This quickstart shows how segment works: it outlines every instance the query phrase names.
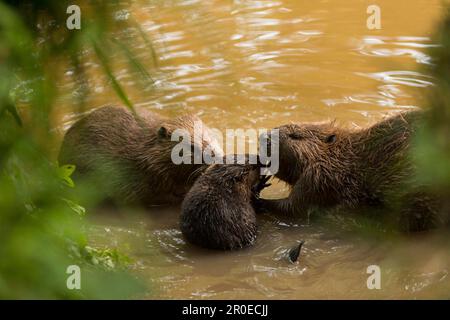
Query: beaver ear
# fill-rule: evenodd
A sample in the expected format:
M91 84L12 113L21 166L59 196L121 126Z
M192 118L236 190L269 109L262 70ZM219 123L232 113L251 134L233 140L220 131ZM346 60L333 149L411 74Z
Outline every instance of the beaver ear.
M330 134L332 135L328 135L325 140L326 143L329 144L334 143L336 140L336 135L334 134Z
M159 138L164 139L170 138L170 135L166 127L162 126L158 129L158 130L157 134Z

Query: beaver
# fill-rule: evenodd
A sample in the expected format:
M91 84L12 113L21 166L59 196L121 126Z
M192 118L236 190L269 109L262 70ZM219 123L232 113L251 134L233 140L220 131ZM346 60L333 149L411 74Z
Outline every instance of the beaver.
M449 219L439 214L438 203L425 187L415 184L415 167L411 154L412 136L418 129L424 114L423 110L401 112L366 128L350 130L336 127L334 122L314 124L289 124L278 127L279 131L279 159L280 167L275 176L293 186L288 198L272 200L259 199L257 205L259 211L269 211L281 214L306 216L311 208L359 208L363 206L367 208L382 208L372 212L400 212L394 217L388 217L388 221L406 231L420 231L441 225Z
M182 232L186 239L193 244L211 249L230 250L242 248L251 245L255 241L257 231L256 214L252 205L253 199L258 196L260 191L268 186L267 181L270 177L261 175L260 170L261 164L249 164L247 159L244 164L214 164L208 167L197 180L182 202L180 226Z
M173 119L168 119L150 111L141 109L134 113L125 108L113 106L106 106L97 109L75 123L66 133L61 147L58 160L60 164L72 164L77 167L73 178L86 177L93 178L98 187L105 191L107 197L115 203L152 205L181 203L183 197L200 173L207 166L200 164L175 164L171 158L172 149L179 141L171 141L171 133L177 129L185 129L191 136L200 134L194 132L194 126L201 124L202 132L202 137L196 140L192 139L192 148L198 148L204 150L207 146L213 155L221 155L222 151L216 140L212 138L210 130L196 115L186 114Z

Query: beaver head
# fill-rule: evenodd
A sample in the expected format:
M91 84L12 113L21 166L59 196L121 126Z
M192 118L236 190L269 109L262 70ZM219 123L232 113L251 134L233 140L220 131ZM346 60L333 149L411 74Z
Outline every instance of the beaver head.
M197 115L189 114L184 114L184 115L164 121L157 130L157 135L160 142L174 140L170 143L173 147L180 140L176 139L172 139L172 135L178 132L178 136L183 132L189 135L189 142L191 142L192 152L196 149L201 150L209 149L214 156L223 156L223 151L220 145L216 139L212 131Z
M272 131L268 140L268 149L272 149L272 160L278 156L279 168L276 177L286 182L293 187L290 197L295 204L296 208L305 207L309 205L315 205L330 206L338 203L343 199L353 200L361 181L360 177L362 173L357 169L360 159L355 151L359 148L363 148L364 144L359 143L359 134L353 136L353 131L337 128L332 121L327 123L319 123L289 124L278 127L278 144L275 135L276 131Z
M207 248L227 250L240 248L250 245L255 241L257 229L255 212L252 206L252 197L265 187L266 177L260 176L260 164L213 164L207 168L194 184L184 199L182 205L182 212L180 220L180 227L183 234L189 242Z
M215 138L211 129L203 123L201 119L195 115L190 114L186 114L173 119L168 119L155 128L149 128L156 131L156 135L151 133L151 137L156 137L156 144L154 139L150 142L152 146L151 152L144 152L146 157L157 158L158 162L152 161L148 162L159 165L161 170L165 171L176 180L184 181L199 169L204 168L202 157L203 152L210 154L212 157L223 156L223 151L219 143Z
M281 179L291 184L293 184L300 178L301 174L310 168L319 165L324 162L333 162L335 145L338 143L339 137L337 130L332 123L321 123L319 124L289 124L278 127L279 133L279 156L280 168L276 176Z
M247 164L214 164L208 167L203 175L204 179L212 182L215 181L216 185L220 180L220 184L224 187L235 192L239 192L241 197L245 198L246 200L250 200L252 194L253 188L257 186L261 178L260 170L261 164Z

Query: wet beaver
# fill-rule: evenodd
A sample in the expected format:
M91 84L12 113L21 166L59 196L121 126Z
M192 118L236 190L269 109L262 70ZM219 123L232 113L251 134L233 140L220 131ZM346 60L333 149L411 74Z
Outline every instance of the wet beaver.
M255 241L257 229L256 220L256 214L252 205L252 199L258 196L260 191L267 186L266 182L270 176L262 176L260 172L261 165L255 164L249 164L247 160L245 164L213 164L199 177L183 201L180 227L183 234L188 241L194 244L211 249L229 250L242 248L250 245Z
M206 166L199 164L174 164L171 158L172 148L180 142L171 140L171 134L176 129L184 129L192 136L200 134L203 136L196 140L192 139L192 148L198 148L202 150L208 147L217 155L222 155L222 150L211 136L208 127L204 125L196 115L183 115L174 119L167 119L147 110L141 110L135 115L125 108L108 106L97 109L74 124L66 133L60 150L59 159L60 164L76 164L75 179L81 176L93 178L96 185L104 191L108 197L120 203L152 205L157 204L180 203L195 179ZM203 131L194 130L200 124ZM196 141L202 142L197 146Z
M279 153L280 169L275 176L293 186L289 198L273 200L260 199L257 205L259 209L290 215L306 215L309 209L315 207L330 207L343 206L347 208L353 208L362 206L384 208L380 211L401 212L393 217L387 217L389 221L407 231L418 231L428 229L443 224L447 218L438 213L438 206L434 198L414 182L415 170L410 152L412 136L425 114L420 111L408 111L385 119L366 129L350 130L337 128L333 123L309 124L290 124L279 127Z

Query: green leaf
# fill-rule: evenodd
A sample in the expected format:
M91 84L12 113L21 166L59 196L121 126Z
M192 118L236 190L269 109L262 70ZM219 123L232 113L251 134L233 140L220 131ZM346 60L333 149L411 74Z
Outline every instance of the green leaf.
M15 105L11 103L8 103L6 106L6 110L10 113L11 113L13 117L14 117L16 121L19 126L22 126L22 121L20 115L19 115Z
M61 199L65 202L66 202L69 207L76 213L80 216L85 216L86 214L86 209L80 205L68 199L64 198Z
M58 170L58 175L63 181L66 185L73 188L74 186L75 188L75 184L71 178L71 176L75 170L77 166L73 165L68 164L70 165L64 165L59 167Z
M123 51L127 58L131 67L137 71L146 82L151 82L153 85L154 81L148 72L145 67L134 54L130 51L128 47L122 43L116 40L113 40L115 44L119 46L119 48Z
M140 34L150 51L152 55L152 59L155 67L159 66L158 65L158 60L156 52L153 45L151 41L147 35L141 27L139 23L133 19L133 25L136 27Z
M109 65L108 60L108 59L104 53L94 40L93 42L93 46L97 56L99 59L102 65L104 70L111 82L116 93L125 105L134 113L136 113L133 105L129 99L125 92L120 85L113 73Z

